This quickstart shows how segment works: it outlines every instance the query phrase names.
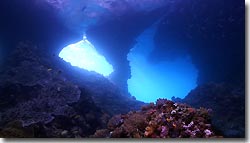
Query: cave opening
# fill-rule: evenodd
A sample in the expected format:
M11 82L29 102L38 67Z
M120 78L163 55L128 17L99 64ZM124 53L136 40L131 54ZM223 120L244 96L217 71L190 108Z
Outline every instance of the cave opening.
M63 59L64 61L69 62L72 66L76 66L83 69L90 71L93 71L102 75L106 77L110 75L113 71L113 66L106 60L104 56L100 55L96 50L93 44L89 41L87 39L86 35L84 34L82 40L76 43L72 44L69 45L63 48L59 54L59 57Z
M176 57L171 60L161 60L156 62L152 62L153 60L151 55L153 51L156 47L155 42L155 36L159 21L143 31L136 39L137 42L129 52L127 55L131 72L131 77L127 81L128 88L128 92L138 100L146 103L153 102L160 98L165 98L170 99L174 97L183 99L189 92L197 86L196 80L197 82L198 71L195 66L194 66L188 53L184 54L180 57ZM113 66L108 62L104 56L99 54L92 43L88 39L84 33L82 40L76 43L67 46L63 48L59 54L60 58L74 66L85 69L89 71L93 71L107 77L114 72Z
M180 57L177 57L172 60L161 60L153 63L150 55L155 47L154 38L159 21L157 22L147 29L140 35L137 38L137 44L132 48L127 56L128 61L130 62L131 74L131 78L127 80L128 85L128 89L131 94L136 97L136 99L147 103L155 101L160 98L166 98L170 100L173 96L177 98L183 98L193 89L197 86L196 81L197 81L198 71L195 66L194 66L188 53L187 53Z

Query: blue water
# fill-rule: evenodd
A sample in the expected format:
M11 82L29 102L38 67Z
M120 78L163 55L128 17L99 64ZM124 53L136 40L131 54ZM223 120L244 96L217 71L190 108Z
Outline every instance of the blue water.
M171 99L172 96L183 98L188 94L190 90L196 87L196 83L198 71L197 70L192 63L188 55L181 58L176 59L173 61L163 61L153 64L149 63L148 57L150 53L154 48L154 37L156 29L158 23L155 23L154 25L144 31L137 39L137 43L134 47L130 52L127 57L130 62L131 72L131 78L127 81L128 85L128 89L131 94L136 97L136 99L141 101L148 102L153 102L160 98L164 98Z

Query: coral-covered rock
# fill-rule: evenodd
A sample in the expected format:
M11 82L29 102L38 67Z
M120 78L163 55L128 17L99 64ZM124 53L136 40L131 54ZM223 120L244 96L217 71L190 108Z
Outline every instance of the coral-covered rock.
M134 112L130 112L127 114L114 116L109 122L108 129L105 129L105 133L108 130L111 135L110 137L117 137L140 138L144 137L151 138L203 138L216 137L212 127L210 118L211 114L211 110L203 108L195 109L188 105L179 103L178 104L168 100L164 99L158 99L155 105L152 103L147 106L142 107L141 111ZM98 137L99 132L104 130L97 130L94 137Z
M75 114L73 110L69 105L70 104L78 101L80 97L81 92L77 86L68 81L66 81L58 74L56 70L49 70L46 66L39 63L39 58L32 53L30 48L28 51L27 47L31 45L29 44L20 43L17 49L14 53L12 58L15 57L20 60L15 63L15 67L11 67L6 70L4 74L1 75L1 80L0 85L2 88L1 93L1 97L5 102L6 100L2 98L7 98L7 102L11 107L3 111L1 115L0 114L1 123L4 124L12 120L18 120L22 122L24 126L28 126L39 122L48 123L54 119L54 115L60 115L71 116ZM12 85L12 91L6 92L6 88L10 88ZM21 53L23 47L25 51L26 49L25 55ZM7 96L13 97L8 99ZM14 105L11 103L14 102Z
M123 113L123 114L133 110L138 110L144 103L136 100L131 96L124 93L113 83L108 79L99 74L98 74L94 72L89 72L83 69L81 69L77 67L73 67L68 63L67 63L60 59L55 59L56 63L53 64L54 66L63 71L62 75L72 82L80 87L91 96L93 100L95 105L103 110L110 115L114 115Z
M126 116L127 117L123 119L124 121L123 126L125 133L126 131L127 136L132 137L140 137L142 134L146 126L146 115L143 114L139 112L131 112Z
M105 129L101 129L103 130L97 130L93 136L90 137L99 138L106 138L110 136L109 130Z

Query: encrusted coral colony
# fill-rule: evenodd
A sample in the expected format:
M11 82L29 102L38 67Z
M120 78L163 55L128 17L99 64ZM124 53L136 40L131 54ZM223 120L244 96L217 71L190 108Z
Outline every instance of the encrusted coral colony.
M121 115L117 115L111 118L108 123L108 128L106 129L97 130L92 137L123 138L201 138L222 137L220 136L216 136L212 128L210 118L212 110L210 109L201 108L197 109L193 108L188 105L180 103L175 103L169 100L165 99L157 99L156 104L152 103L142 107L141 111L130 112L127 114Z

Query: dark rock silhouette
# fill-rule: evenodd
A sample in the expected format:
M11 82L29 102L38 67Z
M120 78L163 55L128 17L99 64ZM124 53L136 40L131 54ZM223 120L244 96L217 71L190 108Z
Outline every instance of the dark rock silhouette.
M172 98L173 101L178 102L186 103L196 108L203 107L212 109L213 113L212 114L212 122L217 132L225 137L245 137L245 93L243 84L236 87L226 83L209 83L207 84L201 85L196 88L189 93L184 99L178 99Z

